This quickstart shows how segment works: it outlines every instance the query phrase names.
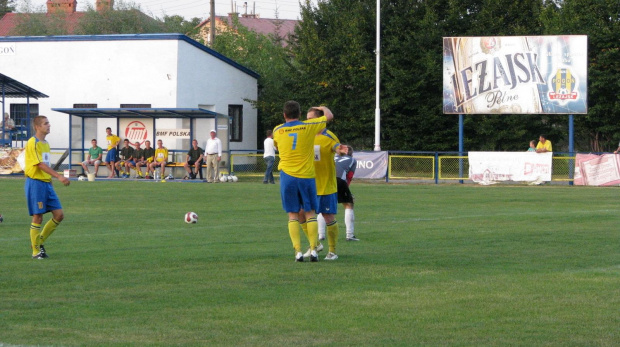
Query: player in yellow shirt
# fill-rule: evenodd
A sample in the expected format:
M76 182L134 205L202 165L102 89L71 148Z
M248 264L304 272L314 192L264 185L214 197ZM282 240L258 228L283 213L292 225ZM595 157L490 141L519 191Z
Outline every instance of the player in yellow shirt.
M50 132L50 124L46 116L38 116L33 119L35 135L27 141L25 155L25 165L24 172L26 177L25 192L29 213L32 217L32 222L30 228L30 235L33 259L43 259L48 257L43 244L54 231L60 222L65 218L60 201L53 188L50 178L55 177L67 187L70 183L69 179L60 175L50 167L51 156L49 143L45 139ZM43 215L48 212L52 212L52 217L41 230Z
M536 147L536 153L552 152L552 144L550 140L547 140L546 135L542 134L539 137L539 141Z
M164 147L161 138L157 142L157 148L155 151L154 160L150 165L150 169L154 172L156 168L161 168L161 177L163 182L165 175L165 167L167 163L168 159L168 150Z
M299 121L301 113L299 104L295 101L289 101L284 104L283 115L286 123L276 126L273 131L274 143L279 152L280 158L279 168L280 172L280 186L283 209L288 213L288 230L295 252L295 261L303 261L303 254L301 250L301 243L299 217L300 211L304 211L311 252L310 261L318 261L318 255L316 251L318 240L318 228L316 220L316 211L318 207L316 196L316 190L314 160L314 137L325 128L327 122L333 120L333 115L327 107L316 107L326 114L313 120Z
M114 178L115 172L115 164L117 157L117 146L120 142L120 138L112 133L111 128L107 126L106 130L107 152L105 164L108 169L110 173L107 178Z
M317 189L318 209L316 212L320 214L317 219L323 218L326 225L329 251L324 260L337 260L336 247L339 230L335 215L337 214L338 196L337 191L336 168L334 157L336 153L343 154L347 152L347 147L341 144L336 135L330 131L325 129L314 137L314 154L315 180ZM314 119L323 115L322 111L316 108L312 108L308 110L307 119ZM305 233L306 228L300 213L300 222ZM317 252L323 249L322 243L318 243L317 248ZM304 257L309 257L311 252L310 249L304 254Z

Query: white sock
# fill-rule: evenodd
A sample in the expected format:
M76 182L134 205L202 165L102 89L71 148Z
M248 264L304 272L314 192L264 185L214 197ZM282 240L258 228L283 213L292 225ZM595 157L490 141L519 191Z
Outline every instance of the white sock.
M317 215L318 228L319 238L325 238L326 232L326 223L324 218L321 213Z
M345 217L346 237L350 237L354 236L354 223L355 219L354 210L352 209L345 209Z

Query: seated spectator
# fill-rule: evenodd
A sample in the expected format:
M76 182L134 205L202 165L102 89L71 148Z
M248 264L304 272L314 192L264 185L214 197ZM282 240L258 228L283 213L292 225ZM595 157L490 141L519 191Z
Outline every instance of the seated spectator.
M13 120L10 117L8 113L4 113L4 120L0 122L0 134L4 135L0 137L0 138L4 138L4 140L6 140L10 141L11 139L11 133L14 129L15 128L15 124ZM4 128L4 132L3 134L3 130Z
M145 177L146 179L150 179L153 177L149 174L151 173L150 164L151 163L153 162L155 153L155 149L150 146L150 141L146 139L145 143L145 147L143 157L144 155L144 161L140 162L136 162L136 169L140 175L138 178L141 178L141 166L145 166L146 168Z
M97 145L97 140L92 138L91 142L92 146L89 150L86 160L81 163L82 168L83 166L84 173L89 174L88 165L94 165L95 176L97 176L98 170L101 163L103 153L103 149Z
M135 148L133 152L133 160L128 161L126 164L126 170L129 174L132 168L134 168L136 172L136 178L143 178L141 170L138 168L142 165L146 165L146 161L144 157L144 150L140 148L140 142L136 141L135 144Z
M195 167L196 171L199 175L201 180L203 177L201 166L203 161L204 155L204 150L198 146L198 142L195 138L192 142L192 146L188 152L186 159L186 161L183 165L189 176L185 176L184 179L195 179L197 174L193 172L191 166Z
M529 144L529 147L527 151L530 152L536 152L536 140L531 140Z
M129 144L129 139L124 139L124 145L120 152L120 160L115 163L116 170L119 170L120 177L125 178L129 178L129 171L127 168L127 161L133 161L133 148ZM123 168L127 169L126 172Z

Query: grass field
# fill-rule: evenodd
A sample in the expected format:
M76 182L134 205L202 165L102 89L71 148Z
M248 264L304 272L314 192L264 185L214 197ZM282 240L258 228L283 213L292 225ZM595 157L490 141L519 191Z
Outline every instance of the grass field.
M219 184L132 182L73 182L69 188L54 182L65 211L66 218L46 243L49 260L31 260L28 231L30 220L26 210L22 179L0 179L0 211L6 219L0 226L0 346L21 345L88 346L111 345L296 346L620 346L620 221L618 188L436 185L352 184L356 200L356 234L362 242L344 242L344 221L339 215L341 230L337 262L323 261L325 250L319 263L296 263L286 227L286 216L280 207L278 186L246 182ZM201 219L197 225L184 224L182 217L186 211L196 211Z

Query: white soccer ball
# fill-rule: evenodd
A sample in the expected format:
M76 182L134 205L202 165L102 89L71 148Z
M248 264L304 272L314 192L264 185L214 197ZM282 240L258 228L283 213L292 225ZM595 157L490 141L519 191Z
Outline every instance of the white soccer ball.
M226 175L222 175L220 178L220 181L223 182L227 182L228 179Z
M79 176L78 179L78 181L86 181L87 179L87 177L85 176Z
M233 175L231 176L229 177L231 177L233 182L237 182L238 181L238 177Z
M186 213L184 218L185 222L189 224L193 224L197 223L198 219L198 215L194 212L190 212Z

